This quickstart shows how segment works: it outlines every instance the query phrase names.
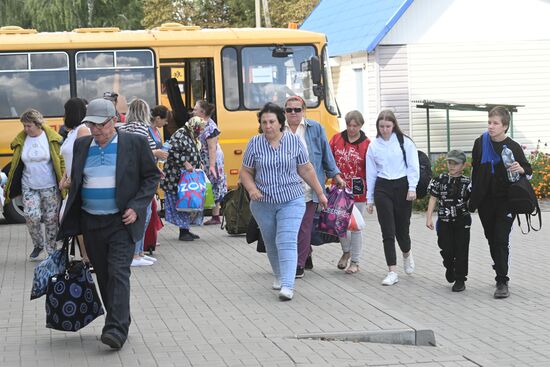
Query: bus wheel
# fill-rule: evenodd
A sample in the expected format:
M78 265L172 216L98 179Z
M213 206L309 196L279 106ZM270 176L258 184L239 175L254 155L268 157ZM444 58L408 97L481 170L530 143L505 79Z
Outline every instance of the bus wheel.
M11 199L9 203L4 205L3 210L3 214L7 222L11 224L15 224L26 223L25 219L23 215L23 208L21 195L16 197Z

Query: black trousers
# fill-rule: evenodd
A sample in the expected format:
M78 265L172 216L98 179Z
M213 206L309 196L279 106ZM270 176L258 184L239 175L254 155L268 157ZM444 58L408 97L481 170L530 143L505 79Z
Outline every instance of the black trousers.
M480 204L478 208L478 212L484 231L485 236L488 241L491 256L494 264L493 267L496 273L495 281L499 282L505 282L509 281L508 273L509 267L509 238L512 226L515 216L509 212L506 199L485 198Z
M471 216L469 215L457 218L453 221L446 222L438 219L437 225L438 245L441 250L440 253L443 259L443 264L446 269L452 269L454 272L454 279L459 280L466 281L468 272L468 260L470 236Z
M120 213L109 215L92 215L82 211L82 226L85 245L87 252L96 274L101 295L106 311L106 318L103 333L107 332L116 334L122 342L126 341L130 324L130 267L133 257L135 247L128 230L122 222Z
M410 221L412 210L412 201L407 201L406 198L408 190L408 182L406 177L395 180L388 180L377 177L374 194L374 201L376 208L378 220L382 233L385 257L388 266L396 265L396 261L395 240L397 239L398 244L402 252L409 252L411 248L411 242L409 233Z

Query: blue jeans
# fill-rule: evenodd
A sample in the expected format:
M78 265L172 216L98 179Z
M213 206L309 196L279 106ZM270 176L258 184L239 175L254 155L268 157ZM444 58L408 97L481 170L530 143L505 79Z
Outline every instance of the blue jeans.
M277 204L254 201L250 201L250 209L259 226L265 244L267 255L273 271L274 276L280 280L282 287L287 287L294 290L297 261L297 242L298 232L305 210L305 204L304 197L301 196L293 200L283 203Z
M135 247L134 254L138 255L143 252L144 248L144 245L145 233L144 231L144 236L139 241L135 243ZM145 229L146 230L149 224L152 213L152 206L150 203L147 208L146 214Z

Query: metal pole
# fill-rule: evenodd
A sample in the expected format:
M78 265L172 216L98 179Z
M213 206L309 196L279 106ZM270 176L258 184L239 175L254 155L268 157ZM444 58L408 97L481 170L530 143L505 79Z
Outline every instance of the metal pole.
M261 27L261 13L260 4L260 0L255 0L255 15L256 27L259 28Z
M446 112L446 119L447 137L447 151L449 151L451 150L450 131L450 123L449 114L449 110L447 107Z
M268 0L262 0L262 4L264 16L264 21L265 25L267 28L271 28L271 22L269 12Z

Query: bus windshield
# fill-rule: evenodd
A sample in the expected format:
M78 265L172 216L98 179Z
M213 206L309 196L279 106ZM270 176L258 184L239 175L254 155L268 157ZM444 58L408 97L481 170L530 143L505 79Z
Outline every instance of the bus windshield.
M323 56L322 60L323 64L324 79L325 95L325 104L327 109L331 114L336 115L338 114L338 109L334 91L333 86L332 75L331 70L328 53L326 46L323 50Z
M222 56L226 107L233 110L240 109L257 110L267 102L271 102L282 105L289 96L298 95L304 99L308 107L315 107L319 105L319 101L313 92L313 84L308 66L308 62L312 56L316 55L315 49L312 45L302 46L287 46L287 54L275 54L275 46L260 46L244 47L238 50L232 47L224 48ZM241 83L243 100L238 103L238 89L229 87L238 80L238 74L239 67L242 72L242 78ZM240 66L237 59L240 50Z

